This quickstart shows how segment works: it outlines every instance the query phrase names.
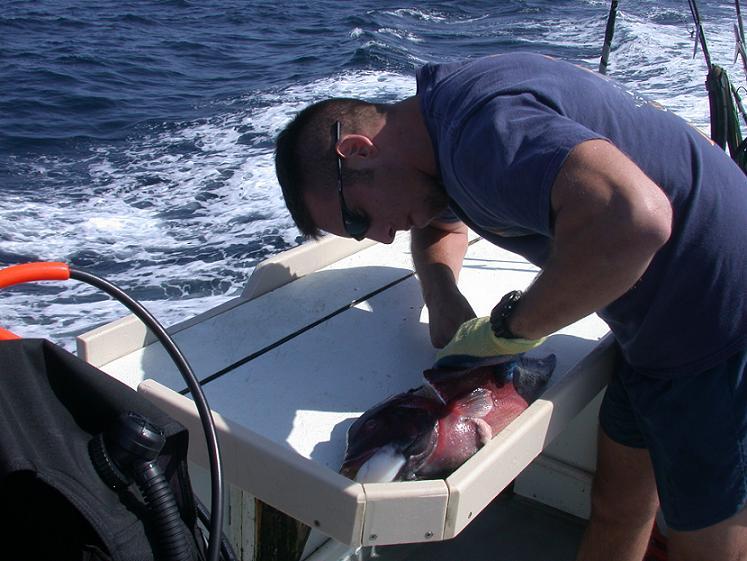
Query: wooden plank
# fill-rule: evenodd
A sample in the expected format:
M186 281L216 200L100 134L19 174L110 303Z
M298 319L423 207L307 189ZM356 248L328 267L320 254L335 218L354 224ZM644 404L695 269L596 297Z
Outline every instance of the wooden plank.
M257 499L254 504L256 509L255 546L255 552L254 561L297 561L301 559L310 531L310 527L277 509Z

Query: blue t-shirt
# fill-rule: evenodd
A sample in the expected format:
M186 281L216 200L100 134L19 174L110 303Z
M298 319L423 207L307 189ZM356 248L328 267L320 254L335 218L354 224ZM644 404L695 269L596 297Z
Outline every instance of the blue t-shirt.
M654 376L688 375L714 366L747 345L747 177L720 148L676 115L631 93L612 80L572 64L530 53L512 53L457 63L427 65L418 70L417 81L422 110L433 143L444 186L450 198L452 211L481 236L541 266L551 250L553 231L550 197L552 185L569 152L578 144L589 139L607 139L633 160L667 195L673 207L673 231L667 244L658 252L640 280L622 296L599 312L615 335L628 362L639 371Z

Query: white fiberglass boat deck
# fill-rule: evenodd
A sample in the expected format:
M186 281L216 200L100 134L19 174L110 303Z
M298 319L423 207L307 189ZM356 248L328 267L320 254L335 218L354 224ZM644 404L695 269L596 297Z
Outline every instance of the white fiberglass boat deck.
M219 426L226 481L351 547L444 540L455 536L540 454L602 390L607 380L611 353L605 325L593 315L549 337L536 355L557 354L558 365L548 390L528 410L446 480L361 485L336 473L344 454L346 430L363 411L392 394L420 385L422 371L432 365L435 353L429 341L427 318L409 254L409 237L403 234L390 246L363 244L337 239L296 249L257 268L242 297L176 328L176 339L201 380ZM202 436L192 402L183 396L185 385L163 350L157 344L143 345L143 333L129 320L94 331L82 338L78 352L110 374L139 389L191 429L190 449L193 461L207 466ZM585 422L574 429L574 435L560 438L551 457L536 461L517 484L518 491L583 516L588 471L592 470L594 450L591 433L596 424ZM459 285L479 315L486 315L503 293L529 285L538 270L522 259L481 240L474 240L464 265ZM299 252L327 266L294 266ZM350 256L338 257L363 246Z

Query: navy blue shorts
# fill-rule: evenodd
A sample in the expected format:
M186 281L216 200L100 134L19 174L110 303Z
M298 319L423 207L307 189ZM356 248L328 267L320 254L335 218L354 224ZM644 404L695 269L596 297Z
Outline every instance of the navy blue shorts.
M661 507L667 526L679 531L691 531L707 527L729 518L741 510L747 501L747 350L736 354L717 367L696 375L664 379L653 378L638 374L620 358L605 395L600 411L600 425L611 439L625 446L648 449L653 463Z

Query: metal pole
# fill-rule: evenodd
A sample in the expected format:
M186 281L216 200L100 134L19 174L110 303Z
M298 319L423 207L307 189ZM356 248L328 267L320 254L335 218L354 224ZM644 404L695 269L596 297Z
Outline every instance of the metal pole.
M688 0L691 12L696 27L695 50L694 48L693 59L697 51L698 42L700 42L704 55L708 69L710 70L711 66L711 60L704 34L698 9L695 0Z
M618 0L612 0L607 22L605 33L605 38L599 66L599 72L602 74L606 74L610 49L613 36L617 10Z

